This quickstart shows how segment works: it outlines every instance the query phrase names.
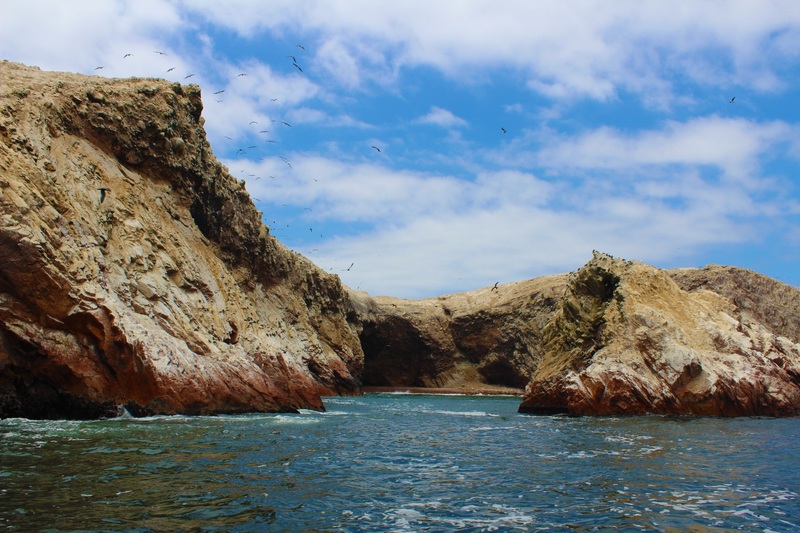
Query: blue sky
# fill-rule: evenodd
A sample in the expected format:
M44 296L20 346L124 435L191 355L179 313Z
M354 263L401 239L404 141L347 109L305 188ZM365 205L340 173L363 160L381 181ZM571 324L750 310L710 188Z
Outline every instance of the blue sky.
M205 125L214 153L247 188L275 236L351 286L373 294L413 298L427 297L574 270L586 262L594 249L664 268L727 264L753 269L795 286L800 286L800 97L800 1L423 1L381 2L370 0L304 1L0 1L0 58L48 69L114 77L149 76L202 86Z

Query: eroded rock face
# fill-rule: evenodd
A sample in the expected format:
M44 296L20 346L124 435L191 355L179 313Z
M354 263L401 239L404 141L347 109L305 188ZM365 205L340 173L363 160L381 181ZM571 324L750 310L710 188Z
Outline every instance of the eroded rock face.
M800 414L800 346L796 334L796 315L775 309L768 294L781 288L785 300L798 304L797 290L740 269L700 269L665 272L637 262L625 261L596 253L593 259L570 278L559 307L543 331L544 354L526 391L519 411L530 413L567 413L581 415L644 414L648 413L726 416L749 415L788 416ZM766 294L747 293L754 285L770 287ZM750 302L742 308L734 302ZM675 279L689 290L681 289Z
M358 393L364 357L356 330L346 319L353 311L342 282L285 248L270 235L243 185L214 159L204 135L200 88L150 79L113 80L63 73L48 73L6 61L0 64L0 346L0 417L92 417L115 413L117 403L136 413L209 413L322 408L320 394Z
M558 275L417 301L380 297L372 298L364 293L352 292L365 360L362 380L365 386L434 387L453 389L480 389L488 386L522 389L528 383L542 356L541 334L563 291L566 276Z

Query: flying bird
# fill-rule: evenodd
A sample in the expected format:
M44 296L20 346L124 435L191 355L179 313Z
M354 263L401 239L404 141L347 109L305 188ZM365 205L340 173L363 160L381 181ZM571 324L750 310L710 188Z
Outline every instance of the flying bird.
M505 128L501 127L501 132L505 134L506 132L507 134L507 130Z
M373 145L372 148L378 152L382 152L381 151L378 147Z
M191 74L187 75L184 79L188 79L194 76L196 74Z
M282 121L281 123L286 126L291 127L291 124L290 124L286 122Z
M247 74L245 73L241 73L236 76L238 77L247 76Z
M130 53L127 53L122 57L125 58L132 56L133 54Z
M299 48L303 50L305 50L305 47L303 45L299 44L298 43L297 48Z
M733 103L736 97L735 96L733 97L729 100L729 103Z
M302 68L298 65L295 63L293 63L294 67L295 67L301 72L303 72Z
M296 63L296 58L294 56L290 55L286 57L288 57L288 58L292 59L293 63Z
M220 94L225 92L225 90L221 90L219 91L213 93L215 94Z
M96 70L100 70L104 68L103 66L99 66L94 69L96 72Z
M160 51L154 51L154 53L164 56L168 54L165 53Z
M175 70L176 67L172 67L170 68L165 72L170 72L174 70Z
M109 188L102 187L97 189L100 193L100 204L102 204L105 198L106 194L107 191L111 191L110 190Z
M254 120L250 122L249 125L256 124L258 124L258 122Z
M499 282L496 282L492 288L491 291L493 291L498 290L498 286Z
M354 263L350 263L352 264L346 269L346 271L350 271L351 269L354 265Z

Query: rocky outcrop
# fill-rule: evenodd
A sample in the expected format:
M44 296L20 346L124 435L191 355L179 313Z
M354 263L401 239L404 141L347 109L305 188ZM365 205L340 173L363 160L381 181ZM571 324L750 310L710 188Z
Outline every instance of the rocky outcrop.
M519 411L529 413L568 413L578 415L606 415L655 413L725 416L750 415L787 416L800 414L800 347L797 336L797 314L792 312L800 301L797 290L746 270L714 267L666 272L637 262L625 261L597 253L589 263L570 277L557 310L543 330L544 355L526 390Z
M206 413L292 410L302 407L322 409L320 395L357 393L364 359L356 329L347 321L353 310L342 282L284 247L270 235L242 183L214 159L204 134L200 88L151 79L114 80L63 73L48 73L5 61L0 66L0 360L0 416L53 417L91 417L114 413L119 403L135 413Z

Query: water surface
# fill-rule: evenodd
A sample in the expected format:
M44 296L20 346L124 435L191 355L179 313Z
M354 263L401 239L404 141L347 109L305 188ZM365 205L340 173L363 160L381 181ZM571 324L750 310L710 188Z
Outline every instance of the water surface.
M18 419L0 421L0 530L23 531L600 531L609 530L654 531L688 530L800 531L800 419L718 419L649 417L611 418L534 417L516 414L519 398L372 394L359 397L326 399L327 413L125 419L93 421L33 421Z

